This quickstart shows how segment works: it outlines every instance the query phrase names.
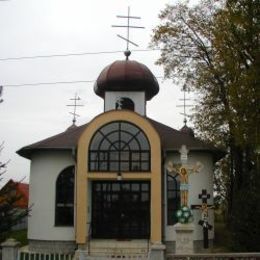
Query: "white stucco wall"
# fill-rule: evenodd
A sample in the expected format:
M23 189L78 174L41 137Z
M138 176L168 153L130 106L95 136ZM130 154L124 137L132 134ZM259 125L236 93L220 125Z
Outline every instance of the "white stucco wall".
M140 113L138 114L145 115L146 113L146 108L145 93L143 92L117 91L107 91L105 94L105 111L114 110L116 102L119 98L124 97L130 98L134 103L135 105L135 112Z
M34 154L31 161L30 188L30 193L29 204L33 205L28 222L28 238L38 240L56 240L71 241L75 240L75 232L74 227L55 227L55 187L57 178L61 171L67 167L75 164L71 152L56 152L39 152ZM206 189L211 196L208 200L209 204L213 205L213 162L211 154L200 152L190 152L188 155L188 165L195 165L199 160L203 165L201 172L189 175L189 182L190 186L189 193L189 205L201 205L201 199L199 199L197 195L201 193L202 189ZM195 230L194 235L194 240L202 240L203 236L202 227L198 223L201 217L201 210L193 210ZM174 241L176 236L173 226L167 225L167 198L165 204L165 241ZM177 153L167 154L165 165L167 165L169 161L173 161L175 163L180 163L180 155ZM214 226L214 215L213 210L209 210L209 223ZM89 181L89 198L91 202L91 184ZM213 238L214 234L214 231L209 231L209 239ZM91 220L90 218L87 223L87 230L89 230L89 224ZM88 211L91 212L91 203L90 204Z
M188 205L201 205L202 201L198 196L202 191L202 189L206 189L208 194L210 194L210 199L208 199L208 204L213 205L213 159L211 154L204 152L189 152L188 157L188 165L194 166L198 162L203 163L203 167L199 173L189 174L189 185L190 183L189 192L189 198ZM203 231L202 226L197 223L201 218L201 210L193 210L195 231L194 229L194 240L203 240ZM166 226L165 227L165 237L166 241L174 241L176 236L173 225L167 225L167 197L165 196L166 201L165 214L166 218L165 219ZM180 163L180 155L176 153L174 154L168 154L165 162L165 166L167 166L168 162L171 161L175 163ZM213 227L213 228L209 233L209 239L214 238L214 212L212 208L209 211L209 222ZM164 186L167 187L167 185Z
M57 152L54 151L50 152L38 152L33 155L31 161L30 183L29 194L29 205L32 205L31 215L28 219L28 239L45 240L61 240L68 241L75 240L75 234L74 227L55 227L55 187L57 178L61 171L67 167L75 164L71 152L67 151L61 151Z

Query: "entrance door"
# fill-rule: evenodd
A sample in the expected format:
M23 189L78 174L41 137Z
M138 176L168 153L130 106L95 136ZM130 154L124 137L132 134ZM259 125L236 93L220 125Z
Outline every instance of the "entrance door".
M92 191L92 237L95 238L129 239L146 238L150 238L150 183L143 181L138 182L124 181L113 182L105 181L97 181L93 182Z

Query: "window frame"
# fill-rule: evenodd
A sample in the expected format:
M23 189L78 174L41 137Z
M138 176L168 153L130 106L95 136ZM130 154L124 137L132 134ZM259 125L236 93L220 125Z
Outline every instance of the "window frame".
M150 236L150 217L151 211L150 207L151 199L151 185L149 181L109 181L103 180L101 181L93 181L92 186L92 232L91 237L98 239L148 239Z
M55 213L54 226L59 227L69 227L74 226L74 215L75 184L75 167L76 166L72 165L65 168L61 171L57 177L55 185ZM63 219L61 218L60 220L60 216L64 216L64 212L67 213L70 218L67 222ZM61 195L62 194L70 195L70 197L60 197ZM72 178L73 176L73 180L70 184L70 182L66 183L69 179L70 178Z
M114 121L102 126L96 131L91 140L88 151L88 168L89 172L150 172L151 166L151 154L150 143L146 135L139 127L132 123L125 121ZM110 126L111 131L108 130ZM102 146L107 148L105 150Z
M180 207L180 183L179 176L178 174L174 175L170 174L167 172L166 178L167 196L167 225L173 225L177 223L178 222L176 214L177 211ZM170 180L169 182L170 177L174 183L174 187L172 189L170 186ZM173 192L174 194L173 198L170 198L169 194L171 193L169 192Z

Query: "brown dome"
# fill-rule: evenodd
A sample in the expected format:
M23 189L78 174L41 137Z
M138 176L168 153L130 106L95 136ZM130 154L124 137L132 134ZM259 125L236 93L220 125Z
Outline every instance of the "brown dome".
M104 68L100 74L95 84L94 89L95 93L99 96L103 98L106 91L144 91L146 95L146 100L149 100L159 92L159 85L157 80L149 69L145 65L135 61L129 60L119 60L121 61L116 61Z

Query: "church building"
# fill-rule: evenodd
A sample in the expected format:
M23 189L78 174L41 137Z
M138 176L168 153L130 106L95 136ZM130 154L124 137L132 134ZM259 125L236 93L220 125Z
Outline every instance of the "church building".
M182 150L186 148L187 165L194 166L199 162L202 166L200 170L189 175L187 206L201 205L200 196L203 190L207 192L208 204L213 204L213 165L222 155L220 151L196 138L192 130L186 125L179 131L146 116L146 105L159 91L159 85L153 73L143 64L127 58L123 60L117 60L103 69L98 77L94 86L95 93L104 100L104 112L98 115L89 122L80 126L73 125L61 133L20 149L17 154L31 160L29 202L32 207L28 223L29 250L35 251L68 252L72 253L79 249L90 255L148 254L154 244L166 247L166 252L174 252L176 237L174 226L177 222L176 213L181 204L180 174L170 171L168 165L177 165L181 163ZM192 212L194 220L194 241L200 248L203 238L203 229L198 223L201 218L201 210L193 208ZM214 220L213 209L209 209L209 222L213 227L209 232L209 240L214 239Z

